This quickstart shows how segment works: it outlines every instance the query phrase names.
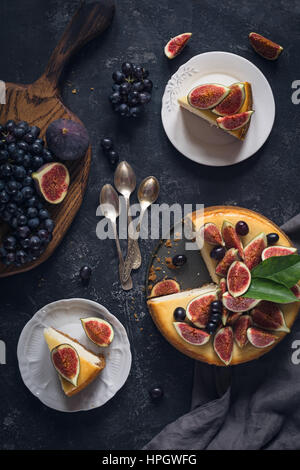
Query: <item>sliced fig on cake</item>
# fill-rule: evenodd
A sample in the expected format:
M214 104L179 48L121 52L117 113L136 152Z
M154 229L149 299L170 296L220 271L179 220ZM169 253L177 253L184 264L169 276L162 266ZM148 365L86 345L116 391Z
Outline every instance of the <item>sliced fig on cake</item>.
M229 365L232 359L233 347L233 330L229 325L218 330L214 338L214 344L213 342L214 349L216 353L220 359L225 365Z
M240 257L242 260L244 255L243 250L243 246L239 236L238 235L236 231L235 227L231 222L224 220L222 227L222 236L225 243L225 245L227 249L236 248L238 251Z
M266 234L262 232L254 238L248 243L244 249L244 261L250 271L260 263L263 250L267 247L267 239Z
M186 311L186 315L189 320L195 325L200 328L205 328L208 322L210 314L210 305L213 301L218 300L218 294L214 291L212 292L207 292L201 295L190 301L187 307Z
M243 262L239 261L235 261L230 267L227 274L227 282L228 292L234 297L238 297L244 294L248 289L250 285L251 281L251 274L247 266Z
M251 316L255 325L259 327L267 330L282 331L289 332L289 329L286 325L283 313L278 304L268 301L261 301L251 312Z
M278 339L279 338L275 335L270 333L259 329L254 327L250 327L247 331L247 336L249 341L254 347L259 348L265 348L270 346L275 343Z
M232 312L228 311L229 313L226 324L230 326L233 326L235 323L240 317L244 312Z
M254 111L250 110L251 111L246 111L244 112L222 117L217 118L216 122L221 129L228 131L234 131L239 129L245 126L249 122Z
M257 53L263 57L269 60L276 60L279 56L283 50L282 46L274 42L255 32L251 32L249 35L249 40L252 46Z
M55 162L53 163L49 163L44 165L31 175L36 184L36 188L39 194L42 195L47 202L53 204L57 204L61 203L64 199L67 193L69 187L70 181L70 177L68 169L61 163Z
M290 289L294 295L295 295L297 299L300 299L300 286L297 284L295 285Z
M110 345L114 337L114 331L110 323L100 318L94 317L90 317L86 318L81 318L81 322L85 332L89 339L98 346L102 347L106 347Z
M170 39L166 45L164 49L164 52L166 56L170 59L172 59L182 52L183 48L184 48L191 37L193 33L182 33Z
M222 300L223 293L224 294L227 290L227 283L225 278L222 278L220 281L219 285L220 289L220 300ZM223 305L222 314L222 324L225 326L227 322L228 317L230 313Z
M184 322L173 322L175 328L177 332L182 339L188 343L193 345L200 346L205 344L209 341L210 337L209 333L203 330L194 327Z
M263 262L264 260L274 256L285 256L297 253L297 249L293 247L288 247L282 246L276 245L278 246L271 246L264 249L262 253L262 258Z
M215 271L217 275L223 277L227 275L228 270L232 263L238 260L239 259L238 254L238 250L234 248L231 248L226 252L224 257L223 258L218 264L216 267Z
M261 301L258 299L254 299L243 297L235 297L231 296L229 292L227 292L223 294L223 304L226 308L232 312L245 312L255 307Z
M205 110L210 109L215 107L229 94L230 90L229 88L219 84L206 84L200 85L192 89L189 93L187 98L190 105L198 109Z
M202 237L205 242L211 245L217 246L221 245L222 247L224 244L221 233L218 227L213 223L207 223L201 227L200 232L200 237Z
M248 328L252 326L252 319L250 315L242 315L238 317L234 323L233 329L234 333L234 338L237 344L240 348L243 348L248 342L247 332Z
M230 87L230 92L221 103L212 110L216 114L221 116L232 115L238 113L244 102L245 98L245 88L243 83L240 82L232 84Z
M180 286L178 282L172 279L166 279L156 283L153 287L151 291L150 297L157 297L175 293L180 292Z
M51 350L51 359L54 367L61 377L71 383L76 387L78 382L78 378L80 371L80 361L79 356L75 348L69 344L62 344L57 346Z

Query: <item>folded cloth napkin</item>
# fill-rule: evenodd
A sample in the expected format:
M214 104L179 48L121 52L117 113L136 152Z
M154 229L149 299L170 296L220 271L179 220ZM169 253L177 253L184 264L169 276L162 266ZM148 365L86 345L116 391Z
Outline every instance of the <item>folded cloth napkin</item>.
M300 317L293 326L292 331L269 353L257 360L244 364L227 368L212 366L196 362L192 401L192 410L166 427L143 448L149 450L155 449L178 450L228 450L283 449L298 450L300 446ZM300 250L300 214L282 226L283 231L289 235L295 245Z

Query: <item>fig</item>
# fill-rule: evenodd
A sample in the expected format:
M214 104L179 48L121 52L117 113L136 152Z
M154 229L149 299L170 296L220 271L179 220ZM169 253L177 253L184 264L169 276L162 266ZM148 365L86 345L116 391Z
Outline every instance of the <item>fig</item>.
M234 323L233 329L234 333L234 338L237 344L240 348L243 348L248 342L247 332L248 328L252 326L252 318L248 315L240 315Z
M224 294L227 290L227 283L225 278L222 278L220 281L219 285L221 292L221 294Z
M297 284L295 285L290 289L297 298L298 299L300 299L300 286Z
M184 33L171 38L171 39L166 45L164 49L164 52L166 56L170 59L172 59L182 52L183 48L184 48L191 37L193 33Z
M186 311L186 315L189 320L196 326L201 328L205 328L208 322L210 314L210 305L213 301L218 300L218 296L216 292L212 291L213 292L207 292L191 300L187 307Z
M222 278L219 284L221 296L220 297L222 300L222 296L227 290L227 286L226 279L224 278ZM226 325L228 317L230 313L226 308L226 307L223 306L222 313L222 322L224 326Z
M294 254L297 252L297 249L292 247L287 247L276 245L278 246L271 246L264 249L262 253L262 258L263 262L264 260L274 256L284 256Z
M225 254L224 258L220 261L216 267L215 271L218 276L222 276L222 277L226 276L229 268L233 262L238 260L238 250L234 248L230 248Z
M80 362L78 354L74 347L69 344L62 344L57 346L51 350L51 356L52 362L56 370L60 375L63 378L74 385L76 388L80 369Z
M179 283L172 279L166 279L156 283L153 287L151 291L150 297L157 297L166 295L176 293L180 291L180 287Z
M204 84L196 87L192 89L189 93L187 98L190 105L196 108L201 109L210 109L215 107L228 95L230 90L229 88L219 84Z
M261 256L263 251L267 246L267 239L266 234L262 232L249 242L244 249L244 261L248 268L251 270L258 265L261 261Z
M98 346L102 347L106 347L110 345L113 340L114 336L114 331L111 325L106 321L102 319L95 317L90 317L86 318L81 318L81 322L85 332L89 339Z
M261 301L258 299L254 299L243 297L235 297L231 296L229 292L225 292L227 293L224 293L222 298L223 302L223 304L226 308L232 312L245 312L252 308L253 308Z
M249 39L252 46L257 53L263 57L269 60L276 60L279 56L283 50L282 46L281 46L257 33L253 32L252 31L249 35Z
M201 227L200 232L200 236L203 237L204 241L211 245L219 245L217 246L224 245L224 244L221 233L218 227L213 223L208 223Z
M254 111L250 110L251 111L247 111L240 113L231 115L217 118L216 121L219 127L224 130L229 131L233 131L245 126L249 121Z
M69 172L65 165L61 163L56 162L44 165L36 172L31 175L36 185L37 190L44 198L48 202L52 204L57 204L63 201L67 193L70 182L70 177Z
M258 329L254 327L250 327L247 331L247 337L250 343L254 346L258 348L264 348L269 346L273 344L279 338L276 336L268 332Z
M277 304L269 301L261 301L259 305L251 311L251 315L254 323L257 326L267 330L284 331L288 332L290 331L285 322L284 316L281 310Z
M81 124L75 121L67 119L57 119L48 126L46 133L46 138L48 147L56 156L62 160L76 160L84 156L89 146L89 137L86 128Z
M244 312L232 312L228 311L229 313L227 320L227 325L231 326L235 324L235 323L240 317Z
M250 285L251 281L251 274L247 266L243 262L239 261L235 261L230 267L227 274L227 280L228 292L234 297L238 297L244 294L248 289Z
M233 349L233 330L229 325L218 330L214 338L214 342L213 344L215 352L224 364L227 365L231 362Z
M243 83L235 83L230 86L230 92L222 102L211 111L221 116L230 115L238 113L244 102L245 98L245 91Z
M198 345L200 346L205 344L209 341L210 337L210 335L205 331L191 326L186 323L182 322L173 322L175 328L180 337L189 344Z
M242 260L244 255L243 250L243 246L241 241L236 231L235 227L231 222L224 220L222 227L222 234L225 245L227 249L233 248L237 248L240 257Z

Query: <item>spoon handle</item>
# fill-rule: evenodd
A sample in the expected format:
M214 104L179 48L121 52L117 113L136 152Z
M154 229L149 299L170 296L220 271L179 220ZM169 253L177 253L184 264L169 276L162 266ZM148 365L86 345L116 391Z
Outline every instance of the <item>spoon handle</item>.
M137 261L136 254L134 247L128 243L128 250L127 255L125 259L124 268L122 277L125 282L130 278L131 271L133 268L133 264L136 259ZM138 237L140 235L141 223L142 220L145 212L145 210L143 210L142 212L141 210L140 218L137 226L136 231L138 233ZM141 255L140 257L140 263L141 261Z
M119 275L121 283L123 290L128 290L132 289L133 285L131 277L130 278L130 273L126 280L124 280L123 275L124 270L125 266L123 256L121 250L118 236L117 232L116 223L112 221L112 225L116 244L119 260Z
M132 269L138 269L141 265L141 260L142 260L141 256L140 247L139 249L138 239L131 238L128 230L128 253L132 251ZM132 219L130 215L128 213L128 225L132 224Z

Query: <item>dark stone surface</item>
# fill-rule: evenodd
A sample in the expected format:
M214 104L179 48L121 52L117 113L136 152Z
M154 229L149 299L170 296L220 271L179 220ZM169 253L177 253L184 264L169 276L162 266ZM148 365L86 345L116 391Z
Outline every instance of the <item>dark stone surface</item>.
M97 220L96 213L99 191L103 183L112 182L112 172L99 147L101 136L112 135L121 156L132 164L139 180L150 174L157 175L161 184L160 202L172 203L237 204L259 211L279 224L297 213L300 195L299 176L299 108L291 103L291 82L299 78L299 59L300 39L299 20L300 8L297 0L286 2L253 0L225 1L168 1L124 0L118 3L116 15L111 29L80 52L70 65L64 79L62 93L65 103L86 123L93 145L92 169L84 202L65 239L52 258L34 271L1 281L0 338L7 343L7 365L0 365L0 448L44 449L49 448L120 449L139 448L167 424L189 410L192 383L193 361L180 354L163 339L152 323L145 305L143 288L148 256L155 241L141 241L144 268L133 274L134 290L128 293L121 292L117 279L117 260L113 241L99 241L95 234ZM275 125L268 141L254 157L234 167L214 169L195 164L178 153L167 140L161 125L160 114L161 97L168 78L183 63L196 54L211 50L224 50L239 54L256 64L270 81L276 100L277 112ZM18 338L24 325L40 307L55 300L73 297L85 297L102 303L123 322L128 332L133 354L133 365L128 381L120 392L102 408L89 412L74 414L62 414L46 408L23 385L17 365L16 350ZM78 1L2 0L0 7L0 37L1 49L0 78L5 81L30 83L40 75ZM152 101L141 121L123 122L112 114L107 98L111 84L111 74L126 58L149 67L155 85ZM254 30L269 36L286 47L278 63L269 63L254 53L248 44L247 34ZM163 54L163 46L170 36L185 31L193 31L193 38L185 51L175 61L168 61ZM77 276L82 264L89 264L94 270L89 288L82 287ZM148 388L160 383L165 389L165 398L155 406L148 398ZM71 94L72 88L78 88L78 95ZM138 314L139 322L133 316L134 311ZM69 80L73 86L67 86L65 80Z

